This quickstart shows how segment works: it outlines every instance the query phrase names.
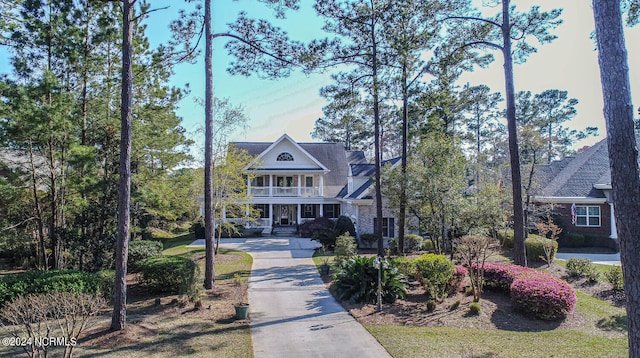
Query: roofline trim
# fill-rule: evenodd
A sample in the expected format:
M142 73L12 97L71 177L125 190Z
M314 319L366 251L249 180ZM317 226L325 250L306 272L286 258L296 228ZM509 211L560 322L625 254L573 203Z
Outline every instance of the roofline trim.
M570 204L603 204L607 203L607 199L605 198L576 197L564 197L542 196L534 196L532 201L545 203Z

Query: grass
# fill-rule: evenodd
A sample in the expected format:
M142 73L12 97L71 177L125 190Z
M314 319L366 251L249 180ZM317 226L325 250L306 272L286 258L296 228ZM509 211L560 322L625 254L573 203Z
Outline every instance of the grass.
M111 357L222 357L253 357L253 350L249 322L245 320L238 321L234 319L233 298L231 291L234 275L239 274L245 281L251 272L252 257L246 253L230 250L220 249L216 266L216 280L214 289L204 294L202 300L203 308L199 310L193 309L193 304L186 302L185 298L176 295L164 296L130 297L127 307L127 325L124 331L109 332L111 308L92 320L74 349L74 356ZM161 240L165 248L164 255L188 255L198 260L203 273L203 248L186 248L194 239L192 234ZM18 347L10 347L0 346L0 357L18 356L24 352ZM0 331L0 337L8 337L9 333L3 327ZM61 356L61 351L49 351L49 356Z
M628 356L627 341L625 337L614 338L589 334L581 331L567 330L555 330L539 332L516 332L500 330L479 330L471 328L393 326L386 325L374 325L366 327L393 357L546 357L573 357L586 356L609 357L621 357Z

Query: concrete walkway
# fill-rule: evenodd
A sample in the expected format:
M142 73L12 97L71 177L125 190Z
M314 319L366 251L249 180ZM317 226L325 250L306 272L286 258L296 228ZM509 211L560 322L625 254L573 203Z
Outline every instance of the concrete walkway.
M269 357L390 357L384 348L351 316L338 304L325 287L311 258L314 249L318 244L308 239L267 237L254 239L224 239L220 242L222 247L240 250L252 254L253 264L249 284L250 315L254 354L256 358ZM204 246L201 239L189 246Z

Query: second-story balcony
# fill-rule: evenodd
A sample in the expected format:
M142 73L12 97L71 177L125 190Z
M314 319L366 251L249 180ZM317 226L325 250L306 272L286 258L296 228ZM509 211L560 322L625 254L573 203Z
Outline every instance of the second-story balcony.
M321 196L319 187L279 187L250 187L249 194L255 197L316 197Z

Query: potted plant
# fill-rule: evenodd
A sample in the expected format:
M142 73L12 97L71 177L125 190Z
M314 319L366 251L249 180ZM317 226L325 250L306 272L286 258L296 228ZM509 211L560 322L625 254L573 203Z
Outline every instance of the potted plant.
M247 319L249 306L248 299L248 284L246 281L242 280L239 274L234 274L234 287L233 285L234 292L234 298L235 302L234 306L235 310L235 315L236 319Z
M329 274L330 268L329 261L329 257L326 253L326 250L324 244L321 249L321 255L322 253L321 259L322 265L321 263L320 269L321 275L325 276Z

